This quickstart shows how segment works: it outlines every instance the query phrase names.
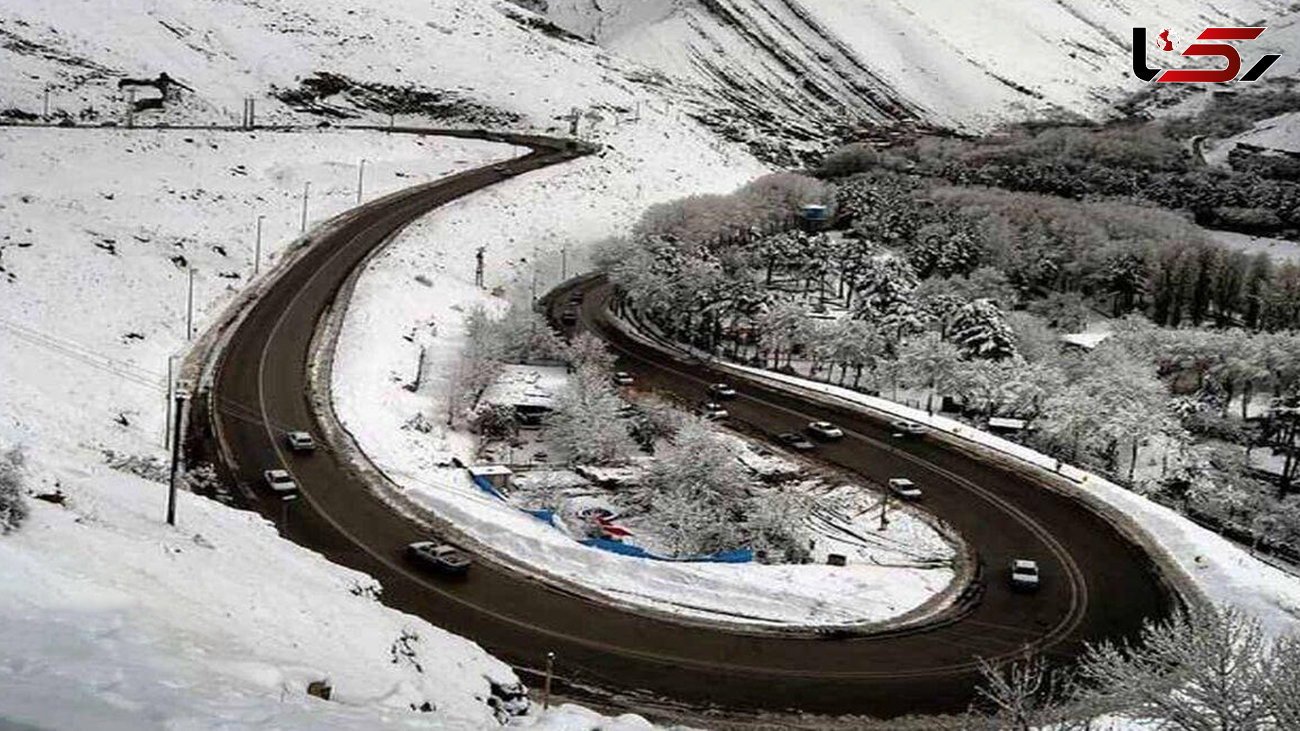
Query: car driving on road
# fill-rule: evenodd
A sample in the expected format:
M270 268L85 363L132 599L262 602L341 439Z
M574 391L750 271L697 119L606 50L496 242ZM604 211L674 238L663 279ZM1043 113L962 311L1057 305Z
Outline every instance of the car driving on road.
M463 575L468 572L472 562L469 556L453 546L446 544L440 544L430 541L422 541L409 544L406 550L407 556L414 561L437 572L452 575Z
M700 406L698 410L701 417L707 420L714 421L727 418L730 414L722 405L716 402L703 402Z
M905 437L920 437L927 432L926 426L904 419L890 421L890 425L895 432Z
M618 371L613 374L613 383L617 386L632 386L634 383L634 379L632 375L624 371Z
M923 494L920 488L915 485L913 481L907 478L890 478L888 481L888 487L891 494L903 500L919 500Z
M794 432L785 432L777 435L775 439L787 447L799 451L810 451L815 449L815 445L801 434Z
M1035 560L1017 559L1012 562L1010 569L1010 580L1013 588L1023 591L1035 591L1039 588L1040 582L1039 568Z
M710 396L716 399L734 399L737 395L735 388L725 383L715 383L709 386L708 392Z
M303 431L293 431L286 434L286 441L290 449L295 452L312 452L317 448L313 438L310 433Z
M809 434L816 438L827 441L839 440L843 438L844 434L843 430L831 423L826 421L813 421L806 428Z
M272 469L264 471L264 478L268 487L272 490L278 493L292 493L297 491L297 486L293 479L287 471L282 469Z

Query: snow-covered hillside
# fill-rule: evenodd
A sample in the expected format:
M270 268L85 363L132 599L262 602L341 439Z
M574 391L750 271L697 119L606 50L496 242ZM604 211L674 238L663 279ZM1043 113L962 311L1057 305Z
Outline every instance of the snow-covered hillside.
M786 118L848 121L917 118L946 125L982 128L999 119L1062 112L1097 116L1122 92L1142 85L1130 73L1131 27L1171 28L1171 38L1189 40L1206 25L1250 25L1283 12L1289 3L1272 0L1161 0L1133 5L1065 0L1035 3L1012 0L957 2L882 0L546 0L546 12L553 21L621 55L701 86L719 107L743 107L748 103Z
M359 162L364 157L366 198L517 153L507 146L370 133L17 128L0 131L0 447L23 445L33 492L62 491L67 507L32 499L33 517L18 533L0 538L0 718L57 728L186 726L380 727L387 723L480 727L494 723L489 680L512 683L510 670L467 642L350 592L370 582L282 541L263 522L204 500L183 499L178 531L162 527L164 382L168 356L184 351L187 271L195 268L195 330L200 330L249 281L257 218L263 214L263 272L298 234L303 186L311 182L308 219L313 223L353 205ZM580 108L582 135L619 143L573 182L591 196L573 204L587 208L607 185L637 194L644 161L672 144L680 154L651 168L665 194L689 194L711 170L728 170L718 183L727 187L764 169L669 107L652 84L637 84L596 46L557 37L514 6L455 2L54 2L0 2L0 115L18 121L44 116L47 88L50 120L124 123L127 93L118 89L119 78L169 76L192 88L135 117L138 126L237 124L244 96L256 98L259 122L359 121L413 123L568 130L558 116ZM414 632L424 673L391 660L404 628ZM583 728L614 723L577 712L542 719L548 727ZM305 681L329 675L337 701L305 699ZM527 238L504 211L485 227ZM140 470L146 478L110 469L105 449ZM607 234L612 219L602 214L584 237ZM527 205L557 205L543 189ZM414 712L427 699L434 713Z

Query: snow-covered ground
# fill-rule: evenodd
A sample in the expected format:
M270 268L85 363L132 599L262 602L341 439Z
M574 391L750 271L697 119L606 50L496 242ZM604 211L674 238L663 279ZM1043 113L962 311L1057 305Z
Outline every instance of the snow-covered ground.
M329 131L296 134L94 129L82 130L0 128L0 164L6 173L0 181L0 335L7 346L0 350L0 422L11 440L43 442L51 431L70 446L105 447L131 452L162 445L168 358L185 346L188 273L194 271L194 333L198 333L252 277L258 216L263 216L263 274L300 231L304 185L312 183L308 206L309 225L354 205L359 160L366 158L365 194L368 198L514 154L509 146L465 140Z
M162 448L166 359L184 347L187 269L195 266L196 331L249 280L257 215L264 215L264 264L298 234L302 183L312 181L309 217L314 222L353 205L358 159L367 158L367 198L513 154L510 147L470 141L335 132L245 134L202 131L0 129L0 405L0 447L24 446L33 493L63 493L64 507L32 499L33 518L0 541L0 719L51 728L276 727L291 728L481 727L494 724L490 682L514 684L514 672L473 644L367 598L376 582L284 541L260 518L181 493L178 528L164 526L165 485L108 468L103 450L165 463ZM329 678L335 694L329 703L305 696L307 682ZM558 727L586 727L578 714L562 713L543 722ZM427 715L410 709L427 701L436 709Z
M692 193L730 191L765 170L744 155L719 151L708 137L689 128L644 121L622 126L601 139L610 146L605 154L503 183L444 207L410 228L372 261L358 281L339 338L332 383L336 412L367 457L413 498L448 519L481 546L538 573L575 584L628 605L648 607L685 616L741 623L800 626L878 622L915 610L953 582L951 567L922 567L912 560L888 567L853 562L848 567L735 565L666 563L615 555L580 545L550 526L484 494L458 469L448 467L453 456L470 461L472 437L446 428L446 395L463 347L463 316L475 305L500 310L507 301L491 292L543 292L584 267L587 248L596 239L625 232L646 205ZM943 544L925 523L900 519L884 536L924 552ZM486 245L485 290L474 287L474 250ZM417 392L406 388L424 347L424 378ZM414 343L403 337L415 331Z
M41 458L35 472L40 491L62 490L67 504L62 507L36 501L34 515L20 531L0 540L0 722L27 722L46 728L142 729L149 728L407 728L414 721L433 727L483 728L497 723L488 704L493 683L509 686L519 682L510 668L468 641L378 604L374 579L329 563L318 555L280 539L274 527L256 515L181 493L179 527L169 529L162 520L164 486L92 464L56 464ZM306 695L307 684L325 679L333 688L329 703ZM433 710L425 718L409 713L427 702Z
M1218 230L1208 230L1209 235L1231 250L1244 252L1250 255L1265 253L1275 262L1280 264L1287 263L1300 263L1300 243L1283 239L1270 238L1234 232Z

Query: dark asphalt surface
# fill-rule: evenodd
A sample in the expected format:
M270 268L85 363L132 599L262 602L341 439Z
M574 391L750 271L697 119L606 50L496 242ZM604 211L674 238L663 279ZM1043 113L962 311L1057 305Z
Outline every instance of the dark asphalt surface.
M899 442L876 420L821 406L740 382L740 398L728 404L735 418L773 432L799 428L813 417L831 419L851 431L847 440L818 450L829 461L881 481L890 476L910 476L926 489L925 506L953 525L976 547L986 571L983 598L962 618L932 629L847 639L763 637L679 624L606 608L480 561L465 580L448 581L423 573L401 556L406 543L429 536L389 509L324 446L312 456L294 456L283 448L283 432L307 427L319 435L308 400L306 366L313 329L354 266L419 214L505 177L485 167L373 203L304 256L253 306L231 337L215 378L215 419L236 463L229 466L233 476L257 492L257 509L279 521L281 502L261 484L261 471L284 464L298 480L304 497L289 507L286 532L291 538L341 564L369 573L384 585L384 602L475 641L520 669L531 683L547 652L556 652L557 690L579 696L588 687L737 711L799 709L814 713L892 715L963 710L973 696L975 657L1004 656L1037 642L1050 657L1069 658L1086 641L1133 636L1144 618L1164 615L1173 601L1142 552L1081 503L930 440ZM587 283L582 322L609 339L641 386L654 386L697 401L714 378L704 366L664 362L663 355L618 335L601 320L607 286ZM1038 558L1046 581L1038 595L1015 594L1006 583L1006 565L1014 557ZM567 160L563 151L539 149L509 164L514 174Z

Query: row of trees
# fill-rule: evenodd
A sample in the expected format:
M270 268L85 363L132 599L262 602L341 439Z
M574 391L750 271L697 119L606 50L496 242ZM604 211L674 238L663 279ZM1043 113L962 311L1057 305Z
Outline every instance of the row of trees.
M893 152L894 156L922 174L965 185L982 185L1069 198L1113 198L1148 202L1172 210L1187 211L1199 224L1251 233L1282 235L1300 230L1300 183L1247 173L1198 167L1190 159L1181 140L1169 137L1160 123L1098 127L1019 128L988 138L927 140Z
M1175 214L1155 208L1111 201L1085 202L1046 195L934 184L909 173L878 169L841 181L838 197L840 213L861 237L901 250L919 277L965 275L985 266L1006 272L1021 301L1028 303L1059 293L1075 293L1105 304L1115 316L1141 310L1159 324L1170 325L1212 323L1222 327L1237 324L1253 329L1289 329L1300 325L1300 267L1290 263L1277 267L1265 253L1252 255L1227 249Z

